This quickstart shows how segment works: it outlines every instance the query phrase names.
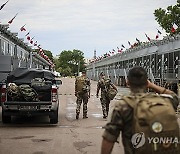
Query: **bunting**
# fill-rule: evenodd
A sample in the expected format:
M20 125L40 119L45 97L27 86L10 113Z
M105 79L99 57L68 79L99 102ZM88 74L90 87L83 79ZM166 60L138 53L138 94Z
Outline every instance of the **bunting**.
M161 32L161 30L160 32L157 28L158 33L157 31L156 39L160 38L159 37L159 35L163 34Z
M126 47L122 44L121 46L124 48Z
M177 28L179 27L174 23L172 26L171 31L173 33L175 33Z
M18 14L18 12L9 22L8 20L8 24L12 24L12 23Z
M28 36L30 34L30 30L29 32L24 36Z
M148 36L145 32L145 35L150 42L151 40L149 36L148 38Z
M129 40L128 43L130 47L131 45L130 41Z
M6 2L2 5L1 4L0 10L2 10L6 4L7 4L9 0Z
M140 44L140 40L137 38L136 37L136 41Z
M25 26L27 24L23 25L20 29L20 31L26 31Z

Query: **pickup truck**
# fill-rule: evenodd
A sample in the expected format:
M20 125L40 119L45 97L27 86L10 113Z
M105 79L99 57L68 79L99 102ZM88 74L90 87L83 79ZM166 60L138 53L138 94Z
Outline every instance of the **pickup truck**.
M5 123L10 123L11 121L11 117L14 116L41 116L39 115L49 116L51 125L52 124L54 124L58 123L58 112L59 106L58 91L58 87L57 83L62 84L61 80L57 82L56 82L54 74L51 71L42 69L22 68L17 68L8 75L7 78L6 83L2 85L1 90L1 94L2 116L2 122ZM18 87L22 85L29 85L35 92L37 96L37 100L26 100L22 98L22 96L14 98L10 95L8 93L8 85L12 83ZM43 79L46 85L42 86L42 85L33 89L32 85L32 81L35 79Z

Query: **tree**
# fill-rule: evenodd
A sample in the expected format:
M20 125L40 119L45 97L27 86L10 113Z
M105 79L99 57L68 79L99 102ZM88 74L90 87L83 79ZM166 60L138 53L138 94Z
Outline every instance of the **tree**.
M46 54L53 63L54 61L54 59L51 51L47 50L43 50L45 54L45 56Z
M171 28L172 28L174 23L179 27L177 28L175 33L179 33L180 31L180 0L177 0L177 4L173 6L169 6L168 5L167 10L160 8L155 10L154 15L155 15L155 19L164 30L165 28L165 31L171 35L172 35Z
M73 75L77 75L78 71L81 71L85 69L84 63L85 65L84 58L84 53L82 51L78 50L73 49L75 50L72 51L68 50L68 51L66 50L62 51L59 56L58 60L56 62L56 70L60 71L62 75L66 76Z

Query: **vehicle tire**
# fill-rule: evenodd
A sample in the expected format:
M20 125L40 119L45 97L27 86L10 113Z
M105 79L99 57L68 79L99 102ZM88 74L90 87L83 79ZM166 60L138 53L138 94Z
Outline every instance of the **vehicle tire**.
M11 116L6 116L4 115L4 111L2 111L2 122L5 123L10 123L11 121Z
M53 124L57 124L58 122L58 107L57 110L56 109L53 113L53 115L54 116L50 117L50 123Z

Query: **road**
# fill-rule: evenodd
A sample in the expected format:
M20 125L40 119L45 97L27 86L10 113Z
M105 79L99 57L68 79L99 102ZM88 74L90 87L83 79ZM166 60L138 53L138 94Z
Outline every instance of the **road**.
M57 125L49 124L49 117L32 117L28 118L22 117L13 117L11 124L2 124L1 109L0 110L0 154L64 154L96 154L100 153L103 129L102 128L107 122L107 120L102 118L101 105L99 99L95 97L96 92L96 88L97 82L93 81L91 83L91 97L88 104L88 119L82 119L82 112L81 112L79 120L75 120L76 112L75 114L76 104L76 98L74 95L74 78L62 78L63 83L60 87L59 92L60 100L59 121ZM112 154L123 154L123 145L116 143L113 150ZM123 88L119 88L120 93L127 93L129 89ZM116 100L111 102L111 107L113 105ZM118 93L117 97L121 96Z

